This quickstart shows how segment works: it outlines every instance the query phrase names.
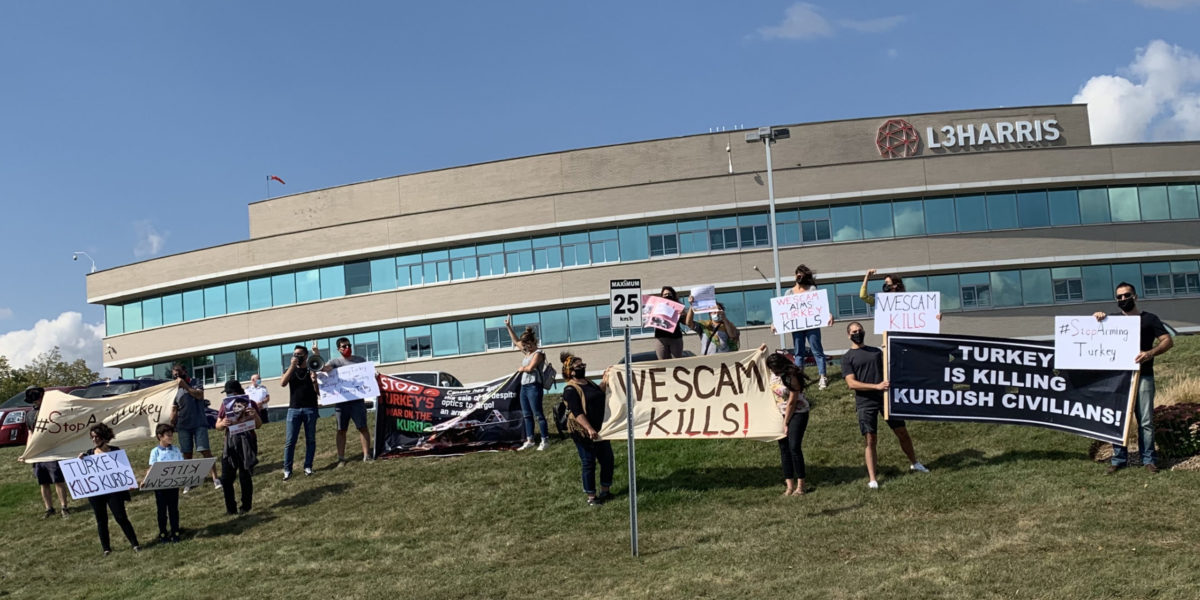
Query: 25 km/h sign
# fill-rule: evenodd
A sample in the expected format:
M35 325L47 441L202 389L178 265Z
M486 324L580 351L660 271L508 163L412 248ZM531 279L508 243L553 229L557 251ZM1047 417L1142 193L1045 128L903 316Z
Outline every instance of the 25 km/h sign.
M623 280L610 280L610 294L611 328L634 328L642 326L641 285L640 279L625 279Z

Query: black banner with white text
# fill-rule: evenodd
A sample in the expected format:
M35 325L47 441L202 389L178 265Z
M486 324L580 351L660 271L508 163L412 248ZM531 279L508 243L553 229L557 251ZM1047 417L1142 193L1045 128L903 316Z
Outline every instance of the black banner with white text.
M519 377L514 375L478 386L467 388L438 387L425 385L385 375L378 375L380 393L375 435L375 452L378 457L406 455L453 454L491 449L505 449L519 446L525 439L519 397Z

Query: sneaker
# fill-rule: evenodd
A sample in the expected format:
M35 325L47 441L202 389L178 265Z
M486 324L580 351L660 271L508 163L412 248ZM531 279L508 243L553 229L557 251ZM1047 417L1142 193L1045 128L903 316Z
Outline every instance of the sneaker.
M158 542L161 543L165 543L169 541L169 536L168 534L164 532L160 532L158 536Z
M61 515L63 519L68 518L70 514L70 510L69 507L65 506L61 507Z
M223 487L222 483L218 480L214 480L214 489L217 490L221 490Z
M826 376L822 375L819 380L819 386L818 386L820 390L824 390L828 388L828 381Z
M283 481L288 481L291 477L292 473L288 470L284 470L283 473Z
M597 500L601 502L605 502L611 499L614 496L608 491L601 491L596 497Z
M368 455L364 455L362 460L364 463L373 462L375 460L372 456Z
M186 486L181 490L181 494L188 494L193 488L194 490L194 486Z
M180 535L177 533L170 535L170 542L173 543L179 543L180 541Z
M1152 474L1156 474L1159 472L1159 468L1155 464L1151 463L1145 465L1145 470Z
M339 459L334 468L337 469L343 468L346 464L346 461L343 459Z
M527 450L534 447L532 440L527 440L516 450L521 451Z
M1106 475L1113 475L1124 467L1124 465L1110 465L1106 471Z
M51 508L47 508L49 509L46 509L43 515L42 519L47 519L55 515L56 513L55 509Z
M587 500L587 504L590 506L599 506L604 502L597 497L589 497Z
M545 450L547 446L547 442L543 439L538 445L536 449L538 450L536 451L543 451Z
M111 550L103 550L103 551L102 555L107 557L108 556L111 554Z
M140 553L141 548L140 547L139 545L136 545L132 547L132 550L136 553Z
M931 471L918 461L910 465L910 471L924 473L928 473Z
M874 490L879 488L879 485L877 481L870 481L868 484L868 488Z
M312 476L313 472L312 468L308 467L304 467L304 472L306 476Z
M238 512L239 516L243 516L249 514L251 509L247 508L240 508Z

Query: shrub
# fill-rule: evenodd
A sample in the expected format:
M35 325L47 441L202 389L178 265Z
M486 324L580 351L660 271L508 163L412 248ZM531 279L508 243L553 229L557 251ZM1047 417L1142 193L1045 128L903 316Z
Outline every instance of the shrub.
M1182 458L1200 454L1200 403L1185 403L1156 407L1154 412L1155 438L1158 452L1165 458Z

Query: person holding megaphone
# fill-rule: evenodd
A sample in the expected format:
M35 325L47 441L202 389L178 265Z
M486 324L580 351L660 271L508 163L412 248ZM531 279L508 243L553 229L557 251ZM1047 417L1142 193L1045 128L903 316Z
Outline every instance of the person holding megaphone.
M303 427L306 445L306 452L304 462L304 474L311 477L316 448L316 427L318 415L318 393L316 377L310 366L308 350L302 345L296 345L288 368L281 378L280 385L289 389L290 395L289 408L287 414L283 466L283 480L287 481L291 478L295 449L301 427Z

